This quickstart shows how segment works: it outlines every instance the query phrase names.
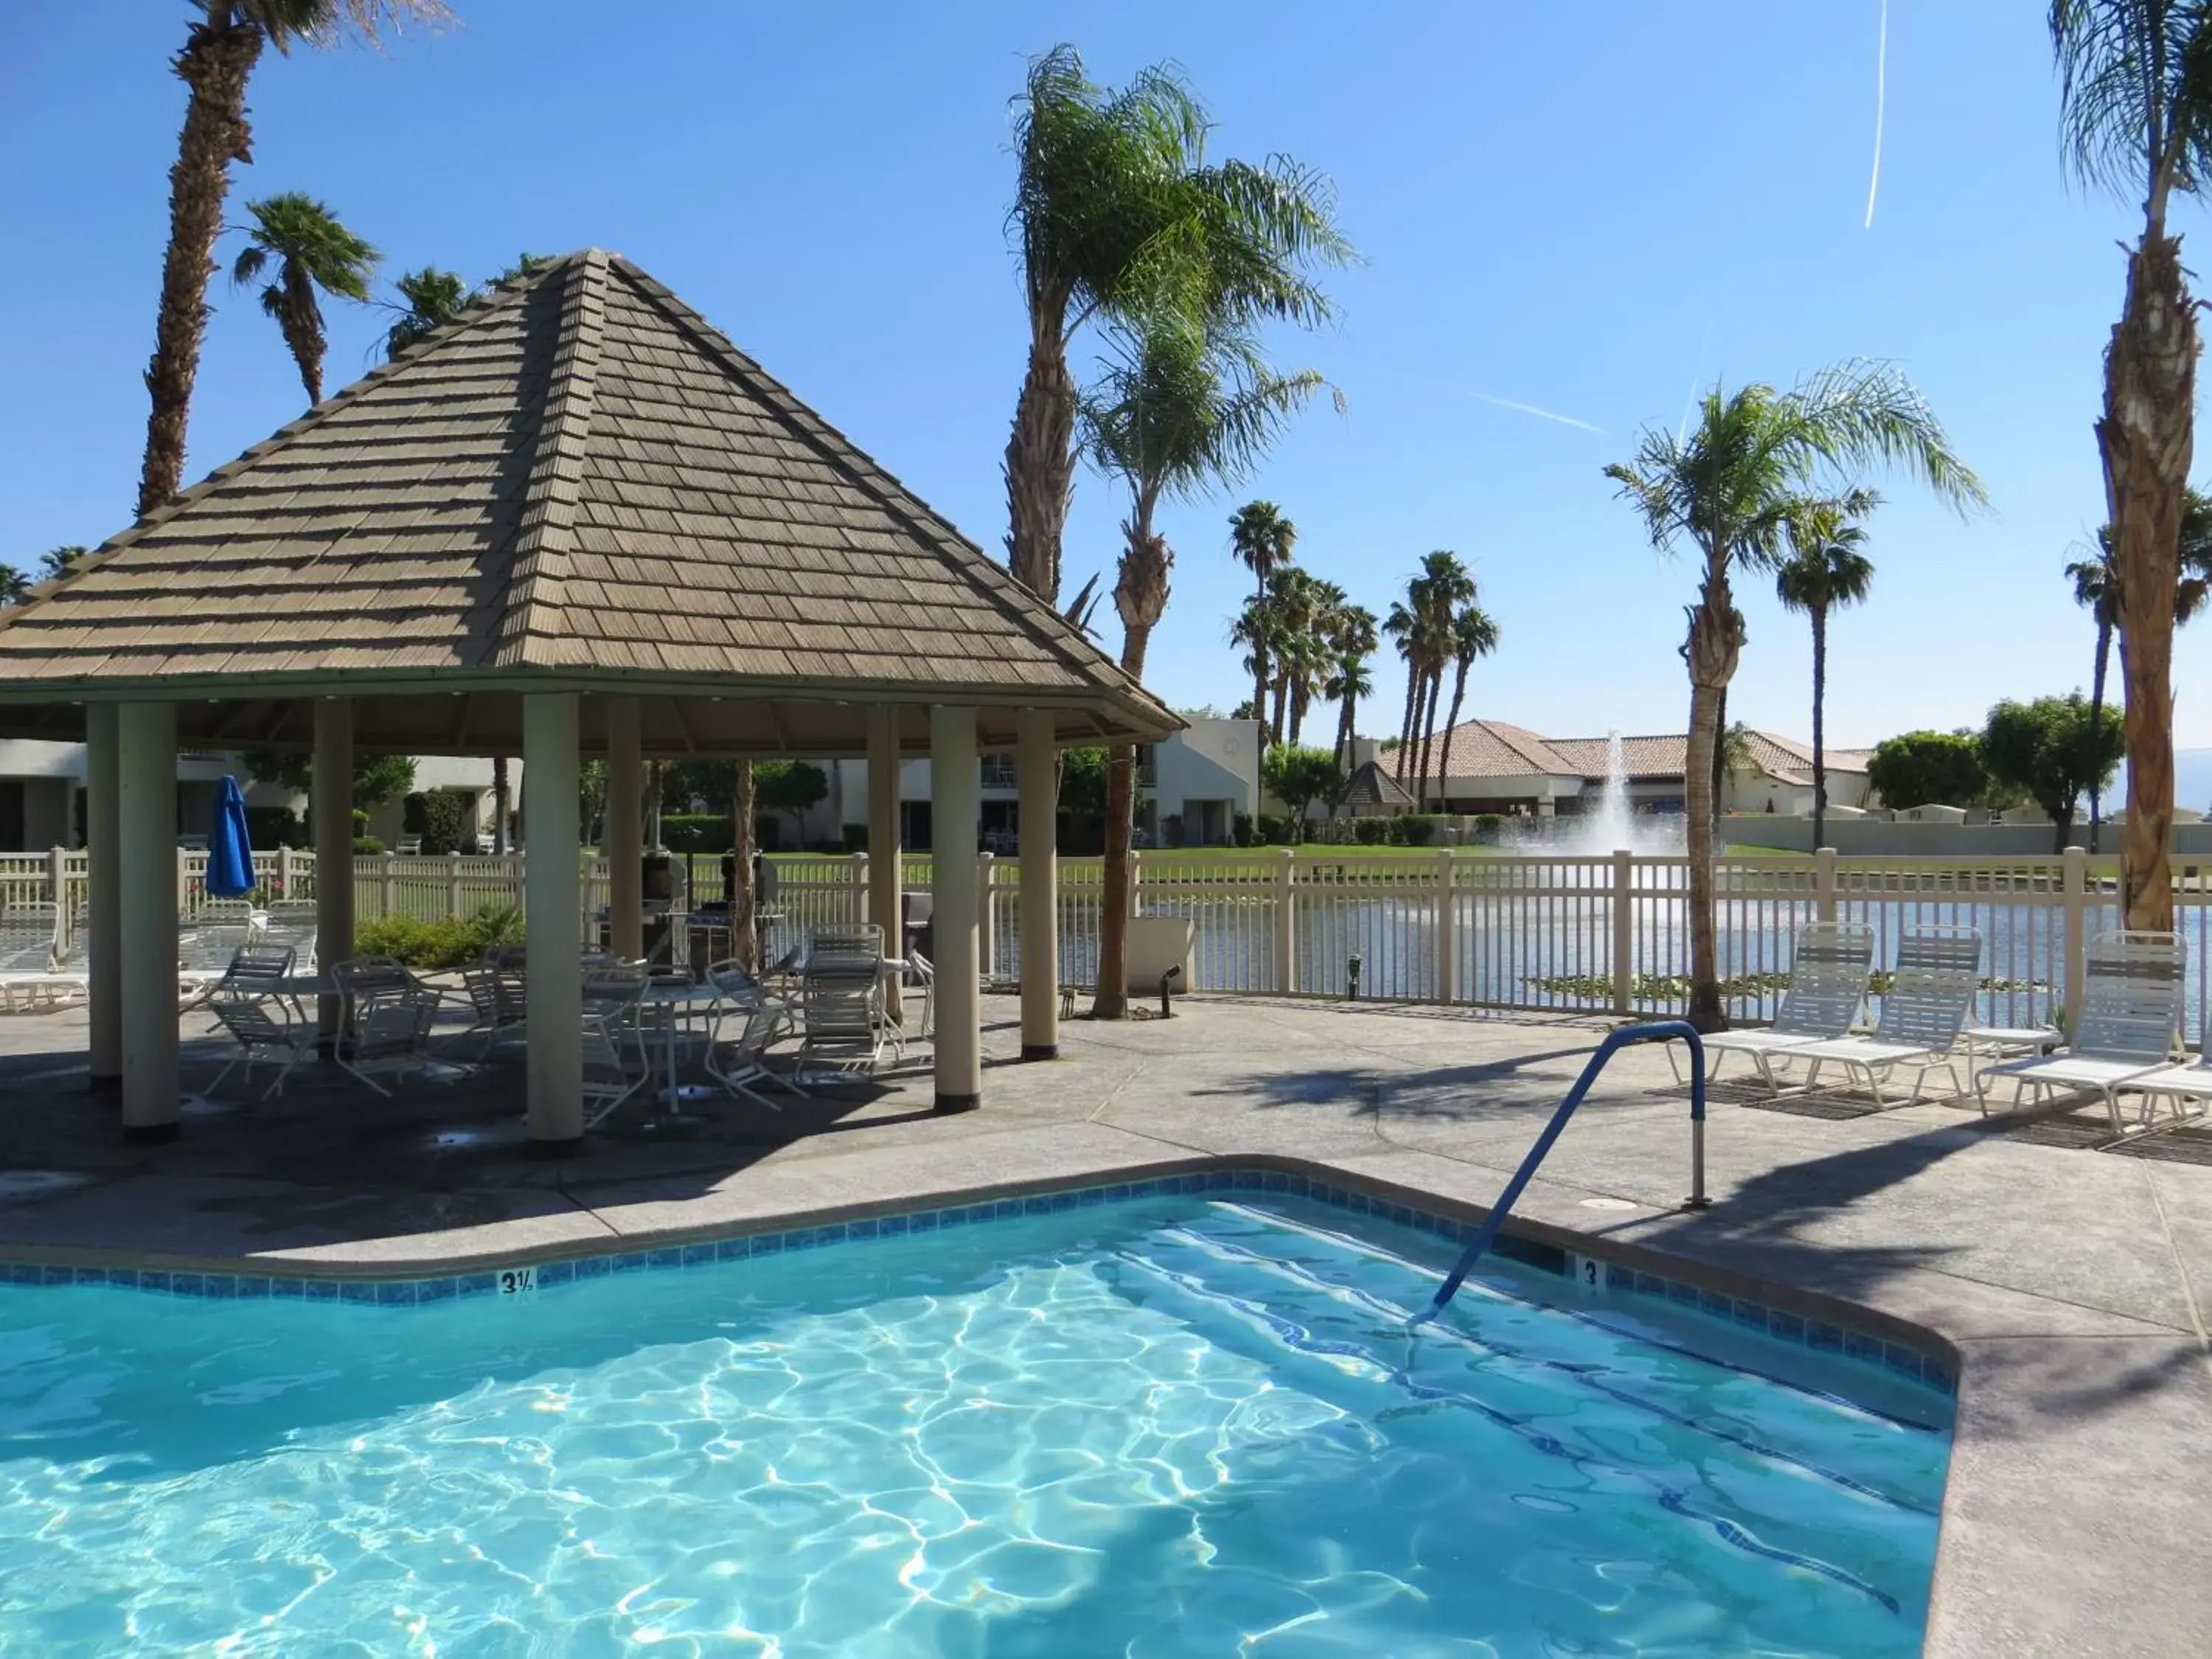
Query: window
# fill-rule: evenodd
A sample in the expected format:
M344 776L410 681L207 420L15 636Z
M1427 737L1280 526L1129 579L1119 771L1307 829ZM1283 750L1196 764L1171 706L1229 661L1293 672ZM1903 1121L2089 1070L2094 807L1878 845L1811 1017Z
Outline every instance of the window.
M1142 787L1156 787L1158 784L1157 751L1155 745L1141 745L1137 750L1137 784Z
M985 754L981 758L981 787L985 789L1012 790L1018 788L1017 759L1012 754Z

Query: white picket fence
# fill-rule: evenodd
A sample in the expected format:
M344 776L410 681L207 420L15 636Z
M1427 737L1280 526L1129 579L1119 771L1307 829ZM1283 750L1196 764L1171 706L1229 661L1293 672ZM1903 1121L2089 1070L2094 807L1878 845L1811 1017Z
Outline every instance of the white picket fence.
M1339 998L1348 994L1356 959L1361 998L1558 1012L1662 1012L1680 1009L1689 964L1685 860L1679 857L1492 854L1443 849L1367 857L1313 848L1261 849L1221 859L1158 851L1136 854L1138 914L1188 917L1194 930L1194 989ZM1918 924L1972 925L1984 935L1983 1016L2010 1024L2041 1021L2064 1006L2091 933L2116 926L2116 860L2066 855L1953 859L1763 854L1723 860L1717 870L1720 966L1731 1013L1753 1019L1771 1015L1798 928L1817 918L1865 921L1877 931L1879 963L1893 960L1899 933ZM524 855L423 857L360 855L353 869L357 917L466 918L486 902L521 902ZM769 948L780 954L818 927L866 919L866 856L775 858ZM1086 986L1095 979L1101 911L1100 860L1060 860L1060 981ZM998 981L1018 977L1021 921L1018 863L983 855L980 891L981 958ZM2177 867L2177 921L2189 950L2189 1036L2197 1041L2208 1025L2206 955L2212 947L2212 865ZM83 854L0 854L0 902L61 900L63 916L73 917L86 891ZM313 855L288 851L261 858L270 897L313 897ZM204 902L204 853L179 852L179 890L187 915ZM581 870L586 915L606 902L606 866L594 859ZM929 856L906 854L902 872L908 890L930 890ZM697 860L702 899L720 898L719 857ZM687 861L678 856L676 908L688 908Z

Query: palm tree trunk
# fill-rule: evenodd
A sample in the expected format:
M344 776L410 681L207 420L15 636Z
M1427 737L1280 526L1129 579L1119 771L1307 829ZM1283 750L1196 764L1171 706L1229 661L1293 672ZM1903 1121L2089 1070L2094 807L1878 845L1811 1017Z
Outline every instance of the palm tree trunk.
M1264 642L1266 595L1266 580L1264 571L1255 568L1255 607L1253 616L1255 632L1252 648L1255 678L1254 716L1262 724L1263 740L1266 731L1269 665Z
M2107 353L2105 414L2096 427L2105 465L2119 583L2118 629L2129 771L2127 816L2121 839L2123 925L2135 930L2169 931L2174 919L2168 856L2174 786L2170 673L2182 497L2192 458L2194 379L2198 343L2193 306L2180 263L2179 241L2165 235L2162 216L2154 212L2130 259L2125 307Z
M1418 673L1409 663L1406 702L1401 722L1401 740L1395 758L1395 778L1402 786L1408 781L1413 733L1414 727L1419 679Z
M312 407L322 401L322 368L326 349L326 338L311 281L304 270L289 265L283 278L283 306L280 328L299 370Z
M1353 737L1355 699L1348 686L1340 702L1340 711L1334 754L1340 773L1348 769L1351 745Z
M1048 603L1057 603L1062 535L1073 490L1075 465L1073 440L1078 396L1060 333L1066 302L1031 295L1032 342L1004 465L1010 516L1009 567L1015 579Z
M1734 610L1724 569L1711 570L1702 589L1700 603L1691 609L1689 634L1683 653L1692 682L1691 716L1685 765L1686 818L1692 982L1686 1017L1701 1032L1726 1029L1726 1018L1719 991L1714 876L1717 788L1726 689L1736 666L1741 643L1741 618Z
M763 965L757 950L757 902L754 862L756 855L754 826L757 811L757 794L753 763L748 758L736 762L732 806L734 877L727 899L732 953L749 969L757 973Z
M1119 744L1109 750L1102 879L1099 964L1092 1010L1095 1019L1122 1019L1127 1015L1127 928L1134 905L1130 859L1134 799L1134 746ZM1133 681L1141 683L1151 633L1166 604L1169 556L1163 539L1152 532L1150 507L1140 507L1125 530L1129 545L1122 556L1122 572L1115 597L1126 629L1120 665Z
M1440 665L1431 670L1425 709L1425 729L1421 760L1421 772L1425 791L1431 783L1442 784L1434 772L1436 717L1441 701L1443 671Z
M1272 665L1273 671L1273 699L1272 720L1270 725L1270 743L1275 745L1284 742L1289 696L1289 670L1286 663L1279 660Z
M1716 715L1716 737L1711 768L1712 793L1711 817L1717 837L1718 817L1722 815L1728 778L1728 744L1727 685L1724 682L1719 688Z
M215 267L211 252L221 228L230 162L251 163L251 132L245 117L245 89L264 41L258 25L231 22L228 4L210 0L209 22L194 25L172 68L191 89L176 161L171 171L170 229L163 270L155 349L145 376L151 404L137 511L142 520L179 492L184 473L187 417L204 332L206 283Z
M1454 691L1445 726L1446 741L1440 765L1448 775L1450 735L1458 723L1471 660L1463 656L1456 659ZM1441 774L1438 780L1439 793L1444 797L1444 805L1449 811L1449 776Z
M2100 611L2091 699L2091 733L2100 732L2112 630L2110 618ZM2089 782L2090 815L2087 849L2093 855L2100 851L2101 814L2101 780L2093 775Z
M1816 604L1810 611L1813 641L1813 684L1812 734L1814 787L1813 844L1815 851L1825 846L1826 785L1823 722L1826 653L1826 607Z
M493 834L493 849L495 855L504 856L508 851L508 825L510 815L510 789L507 758L503 755L493 757L493 788L495 820Z
M1425 811L1428 775L1428 754L1426 733L1432 717L1431 708L1431 680L1425 667L1419 672L1413 726L1414 759L1413 777L1414 810L1418 812Z

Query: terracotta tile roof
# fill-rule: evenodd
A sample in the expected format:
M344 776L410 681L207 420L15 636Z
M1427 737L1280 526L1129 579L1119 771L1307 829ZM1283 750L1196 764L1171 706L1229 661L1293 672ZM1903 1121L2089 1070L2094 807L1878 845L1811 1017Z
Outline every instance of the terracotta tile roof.
M1687 738L1682 735L1624 736L1621 739L1624 772L1631 779L1680 776L1684 769ZM1610 738L1601 737L1554 740L1553 748L1568 763L1570 770L1586 778L1601 778L1607 773Z
M1576 775L1577 769L1565 761L1548 740L1522 728L1500 722L1478 720L1462 723L1439 739L1430 769L1432 777L1471 778L1539 775Z
M541 676L714 681L714 691L802 698L901 687L924 701L1028 699L1104 708L1157 737L1179 723L1085 639L664 288L623 258L587 249L518 281L252 449L0 617L0 681L66 685L242 677L280 696L336 675L407 680Z

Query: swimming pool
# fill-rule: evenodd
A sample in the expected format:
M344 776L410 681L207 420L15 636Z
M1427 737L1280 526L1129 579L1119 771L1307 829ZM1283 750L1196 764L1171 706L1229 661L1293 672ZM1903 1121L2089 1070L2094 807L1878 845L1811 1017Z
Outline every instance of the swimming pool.
M1498 1263L1468 1285L1442 1328L1403 1332L1451 1250L1439 1239L1286 1194L1189 1191L659 1273L604 1273L531 1294L387 1308L333 1301L194 1302L102 1285L0 1289L0 1654L746 1654L811 1656L1917 1654L1948 1444L1945 1398L1873 1367L1795 1349L1648 1297L1577 1299L1557 1277Z

